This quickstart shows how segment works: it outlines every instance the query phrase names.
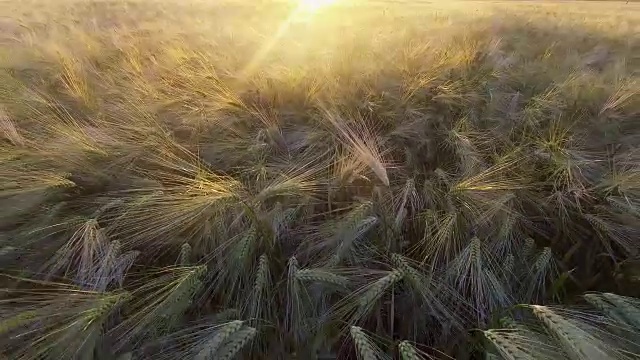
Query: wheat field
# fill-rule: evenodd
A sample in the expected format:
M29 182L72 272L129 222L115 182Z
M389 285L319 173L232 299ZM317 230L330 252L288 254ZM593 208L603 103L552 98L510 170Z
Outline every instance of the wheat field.
M619 1L388 1L338 0L324 6L309 1L99 0L0 0L0 359L69 359L92 360L163 359L353 359L368 360L391 359L637 359L640 354L640 64L640 3Z

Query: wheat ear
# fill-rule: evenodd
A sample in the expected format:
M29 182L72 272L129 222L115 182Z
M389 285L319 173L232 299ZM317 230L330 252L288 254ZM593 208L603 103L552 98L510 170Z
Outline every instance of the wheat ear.
M422 358L418 353L416 349L407 341L406 340L399 343L398 348L401 359L402 360L422 360Z
M201 350L198 352L194 358L194 360L202 360L213 359L214 355L225 341L233 334L241 329L243 325L243 321L239 320L235 320L226 324L219 330L216 333L212 338L204 343Z
M603 295L605 299L615 306L617 312L624 318L626 323L640 330L640 305L637 299L633 299L628 297L618 295L611 293L604 293Z
M340 287L346 287L348 284L348 279L343 276L337 275L323 269L303 269L296 271L295 276L297 280L308 282L313 282L324 283L334 285Z
M179 258L179 264L182 266L187 266L190 264L190 260L192 248L191 247L188 243L184 243L181 247Z
M533 360L537 360L533 354L523 347L518 341L514 341L514 336L510 330L488 330L483 332L485 337L498 351L503 358L509 360L525 360L529 359Z
M37 311L33 310L28 310L30 311L25 311L6 319L0 320L0 335L11 331L15 329L23 326L37 320L36 318L38 315Z
M255 338L257 332L255 328L249 327L245 327L233 333L227 340L220 349L217 354L216 360L229 360L236 356L237 353L250 341Z
M569 357L574 360L599 359L606 359L610 357L604 350L597 346L598 340L585 331L558 314L548 307L544 306L532 305L533 312L543 323L549 332L557 338Z
M367 307L376 301L392 286L403 278L403 272L399 270L393 270L387 275L373 283L370 288L365 291L359 301L360 307Z
M378 360L375 347L370 341L361 328L357 326L352 326L350 330L350 334L355 344L356 349L358 357L358 359L367 360Z

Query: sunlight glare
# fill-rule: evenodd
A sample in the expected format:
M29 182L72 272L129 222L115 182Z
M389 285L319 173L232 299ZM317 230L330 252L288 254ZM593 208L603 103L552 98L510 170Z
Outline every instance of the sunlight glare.
M337 0L300 0L300 7L306 12L314 12L335 2Z

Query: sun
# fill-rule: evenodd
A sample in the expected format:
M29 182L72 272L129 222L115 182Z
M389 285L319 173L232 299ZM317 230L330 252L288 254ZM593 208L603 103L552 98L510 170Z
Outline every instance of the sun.
M318 10L335 2L337 1L335 0L299 0L300 2L300 6L304 11L309 12L313 12Z

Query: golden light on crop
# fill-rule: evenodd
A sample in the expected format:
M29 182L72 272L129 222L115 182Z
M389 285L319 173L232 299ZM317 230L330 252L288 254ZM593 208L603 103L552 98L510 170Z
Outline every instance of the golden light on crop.
M300 4L301 10L302 10L306 12L313 12L317 11L322 8L332 4L336 2L336 0L300 0Z

